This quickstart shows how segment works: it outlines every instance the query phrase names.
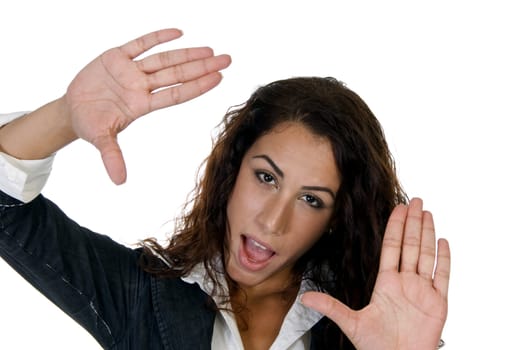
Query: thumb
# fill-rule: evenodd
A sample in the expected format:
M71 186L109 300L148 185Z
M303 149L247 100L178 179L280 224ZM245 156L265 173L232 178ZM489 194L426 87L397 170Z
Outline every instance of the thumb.
M123 184L126 180L127 173L124 159L119 145L115 136L109 135L105 136L102 136L94 140L93 144L100 152L103 163L110 178L116 185Z
M337 324L344 334L352 341L355 337L355 332L357 320L357 312L351 309L340 301L333 297L327 294L319 292L306 292L301 296L301 301L304 305L317 311L323 314Z

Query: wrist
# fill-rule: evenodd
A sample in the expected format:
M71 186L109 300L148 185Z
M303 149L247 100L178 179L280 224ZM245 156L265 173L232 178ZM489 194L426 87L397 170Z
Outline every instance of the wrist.
M62 144L62 147L78 138L73 129L69 106L66 99L65 95L48 104L47 106L50 110L48 112L51 122L54 123L55 127L48 130L52 136L57 138L57 144Z

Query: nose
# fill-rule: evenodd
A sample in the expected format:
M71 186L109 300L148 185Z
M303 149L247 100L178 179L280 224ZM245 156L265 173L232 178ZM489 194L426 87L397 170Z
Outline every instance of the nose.
M266 200L261 207L259 212L256 217L257 223L263 233L268 234L281 235L287 232L291 219L294 201L276 194L266 199Z

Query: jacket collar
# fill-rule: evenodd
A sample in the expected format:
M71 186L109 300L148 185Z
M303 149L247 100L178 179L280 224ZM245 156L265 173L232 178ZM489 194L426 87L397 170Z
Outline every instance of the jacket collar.
M323 318L323 315L303 305L299 300L299 296L307 291L315 291L319 290L310 279L304 278L301 283L297 298L291 307L285 318L281 328L280 333L275 341L275 345L279 348L287 348L294 342L301 337L307 332ZM198 264L192 270L188 276L182 278L182 280L188 283L198 285L203 292L211 296L216 304L220 306L228 309L230 305L224 302L224 298L213 294L215 288L204 267L204 264ZM222 274L218 273L217 277L221 285L225 288L226 282ZM216 270L221 272L219 261L216 261ZM237 328L234 324L235 329L229 329L234 334L238 333ZM226 311L220 311L226 319L227 318Z
M168 350L210 350L212 340L214 321L216 313L212 308L213 300L203 290L201 286L190 278L183 280L179 278L158 278L151 275L152 302L155 315L158 324L163 345ZM318 321L311 330L311 343L310 350L319 348L320 341L323 337L327 318L317 317Z
M151 276L152 299L155 316L158 323L163 345L168 350L198 350L210 349L213 331L215 313L211 306L209 306L211 301L207 294L203 292L197 284L188 284L178 278L158 278Z

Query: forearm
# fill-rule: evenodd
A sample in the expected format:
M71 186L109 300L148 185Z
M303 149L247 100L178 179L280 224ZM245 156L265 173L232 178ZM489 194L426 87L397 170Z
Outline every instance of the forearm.
M77 137L73 131L67 109L65 104L64 97L62 97L49 103L26 115L13 121L6 125L0 128L0 151L19 159L25 159L29 160L46 158L63 147L75 140Z

